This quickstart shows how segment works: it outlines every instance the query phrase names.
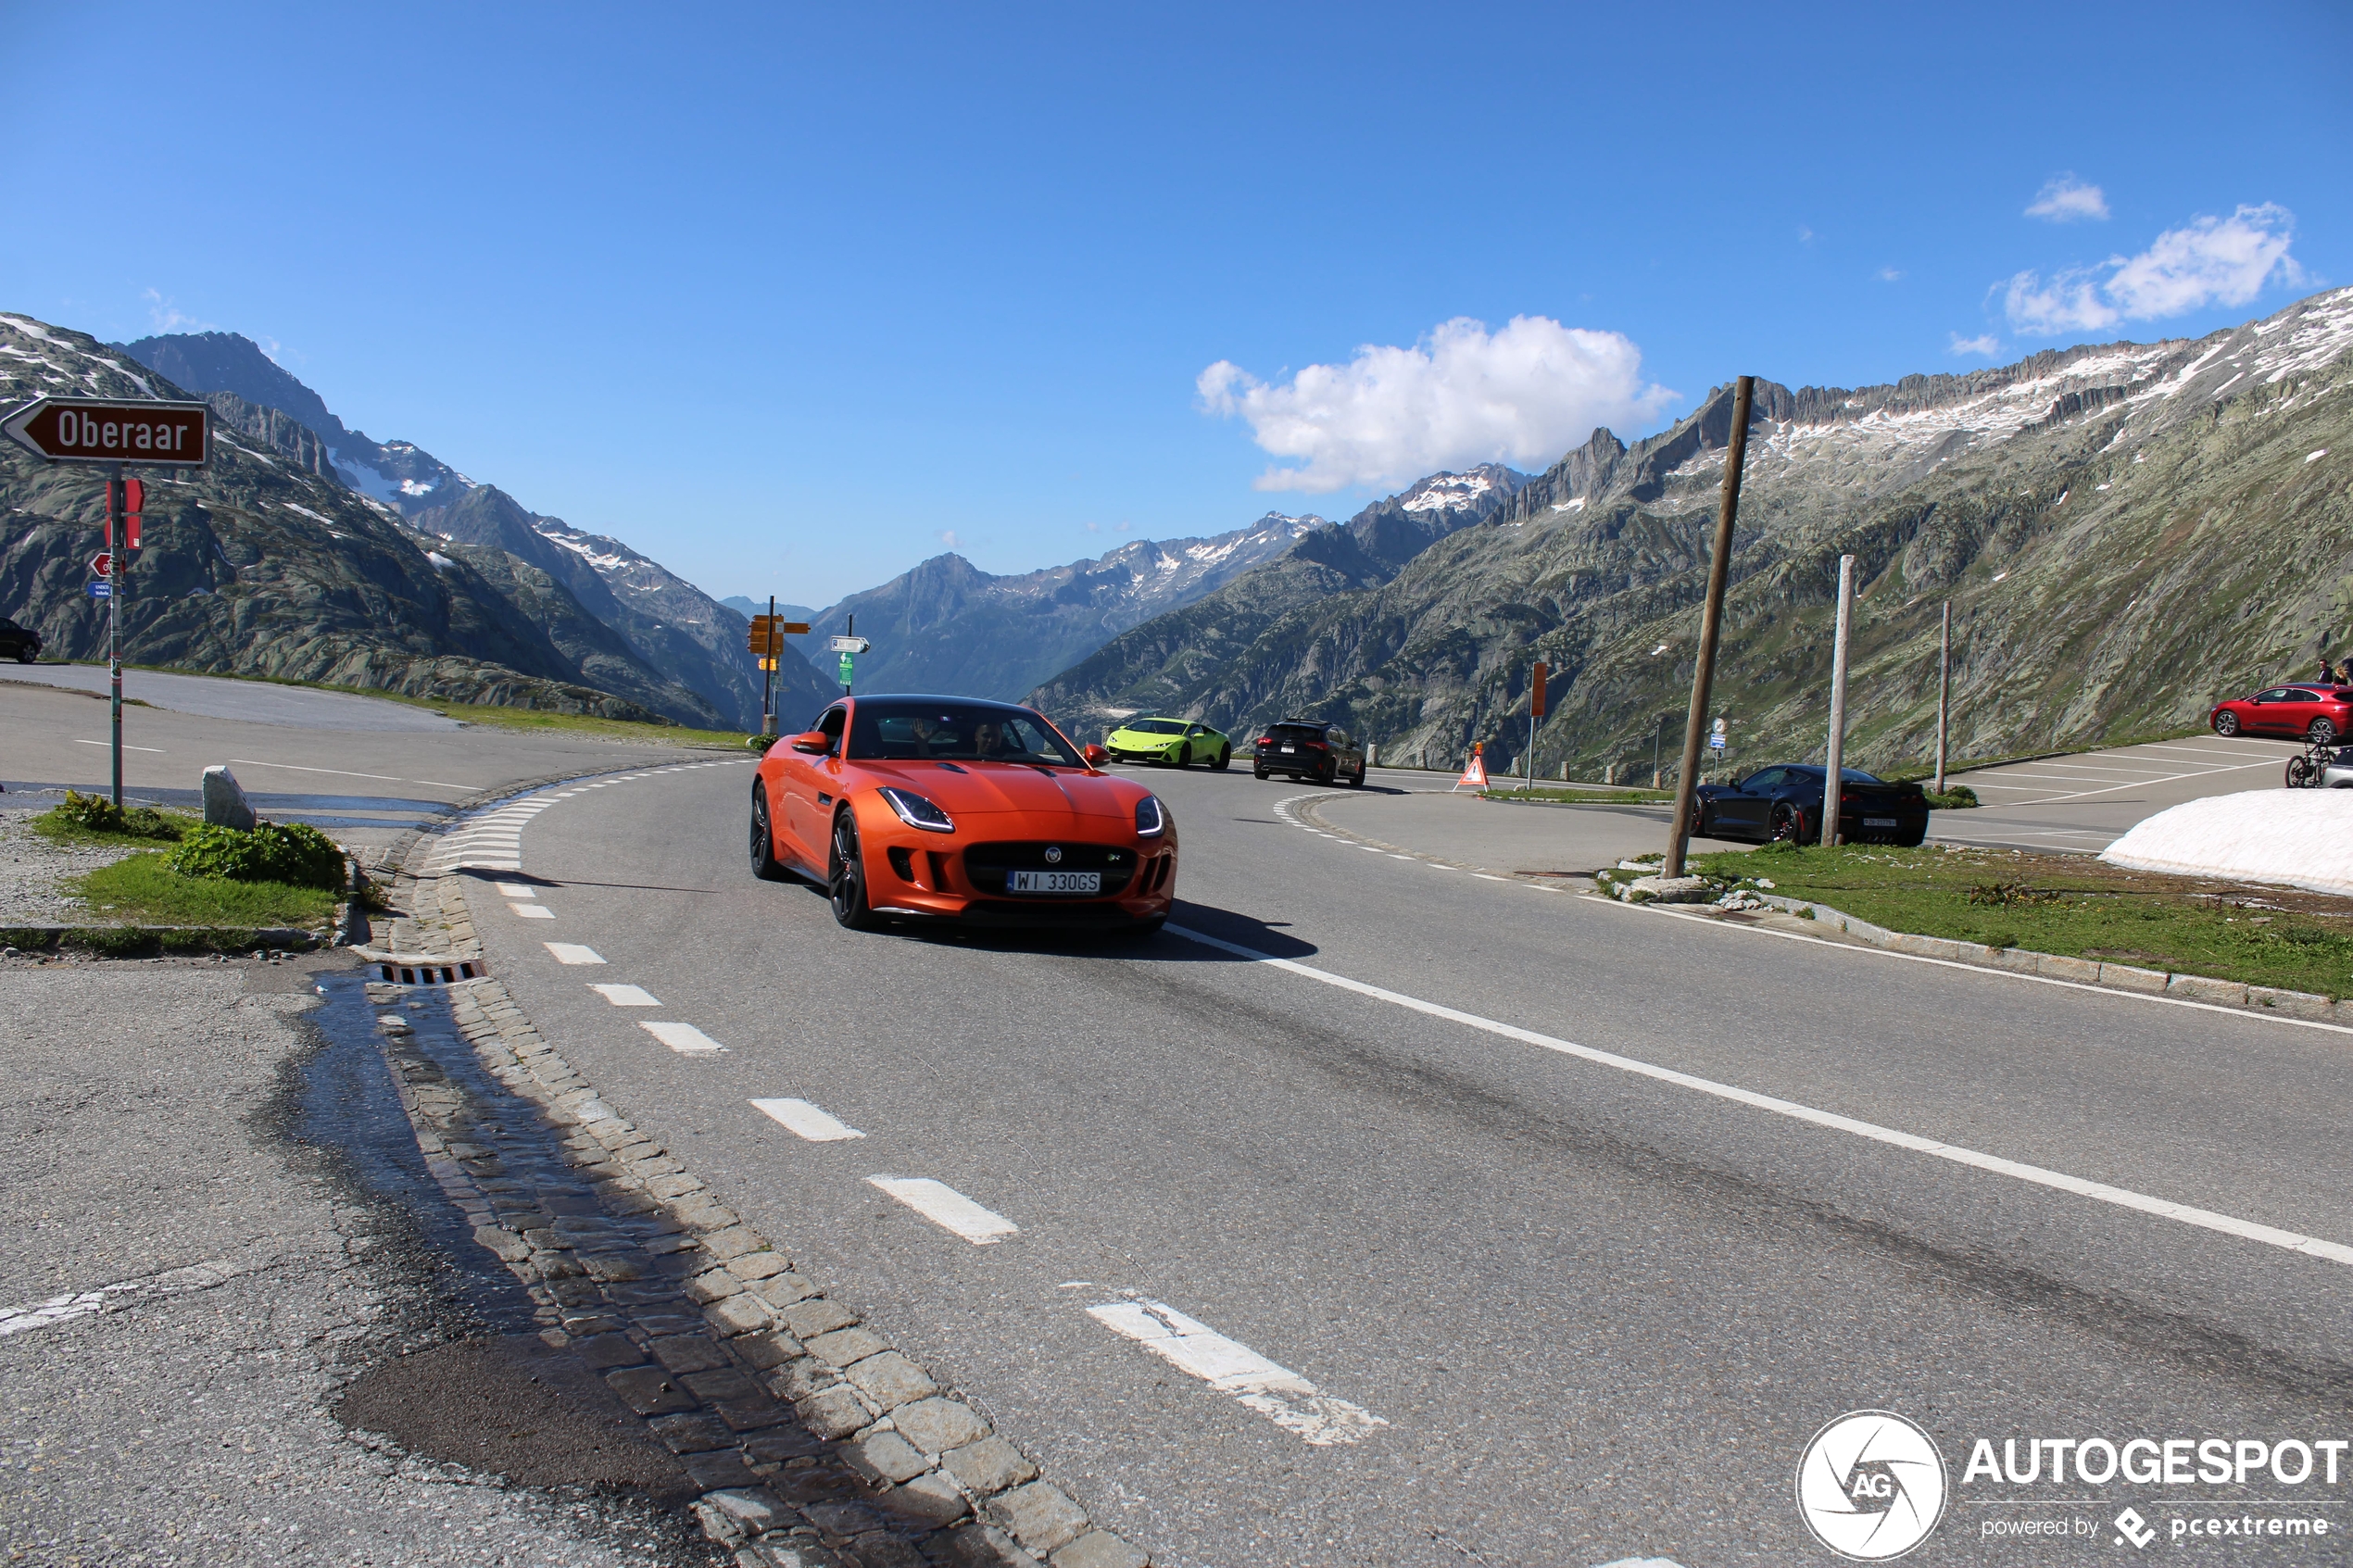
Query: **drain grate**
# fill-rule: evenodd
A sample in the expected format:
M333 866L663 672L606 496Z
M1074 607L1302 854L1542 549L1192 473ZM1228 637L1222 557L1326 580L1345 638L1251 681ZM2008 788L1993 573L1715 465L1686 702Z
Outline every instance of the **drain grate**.
M444 964L398 964L382 961L376 966L384 983L406 985L452 985L477 978L486 972L484 966L475 961L468 960Z

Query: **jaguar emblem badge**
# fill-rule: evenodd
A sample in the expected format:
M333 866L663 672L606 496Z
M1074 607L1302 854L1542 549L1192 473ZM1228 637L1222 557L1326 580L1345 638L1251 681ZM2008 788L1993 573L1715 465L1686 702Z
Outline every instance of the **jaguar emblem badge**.
M1048 864L1059 864L1064 856L1061 847L1057 846L1050 846L1044 852L1044 859Z

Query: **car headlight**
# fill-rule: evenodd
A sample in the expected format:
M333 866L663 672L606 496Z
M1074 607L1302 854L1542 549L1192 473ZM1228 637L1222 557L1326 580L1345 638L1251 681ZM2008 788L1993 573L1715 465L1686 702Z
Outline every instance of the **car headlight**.
M1138 801L1135 811L1136 829L1139 838L1148 838L1163 835L1167 826L1167 816L1164 807L1155 796L1147 795Z
M950 834L956 830L953 821L937 803L912 792L893 787L882 787L878 793L905 824L925 831Z

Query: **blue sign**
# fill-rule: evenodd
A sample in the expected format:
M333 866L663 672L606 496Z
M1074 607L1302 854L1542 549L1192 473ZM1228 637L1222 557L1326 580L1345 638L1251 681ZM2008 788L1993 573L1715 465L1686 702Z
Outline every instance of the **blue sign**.
M93 582L86 584L88 595L94 598L105 599L112 596L112 587L110 583L103 582Z
M1720 732L1715 732L1709 735L1709 746L1713 749L1721 750L1725 748L1726 743L1726 735Z

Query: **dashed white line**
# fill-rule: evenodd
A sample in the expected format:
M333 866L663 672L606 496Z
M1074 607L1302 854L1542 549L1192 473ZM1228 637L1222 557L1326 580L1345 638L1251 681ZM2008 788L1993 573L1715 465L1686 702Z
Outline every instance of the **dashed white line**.
M1140 1299L1101 1304L1088 1309L1088 1315L1149 1349L1181 1371L1227 1394L1316 1447L1359 1443L1389 1423L1350 1401L1325 1395L1309 1380L1159 1301Z
M2338 1263L2353 1266L2353 1248L1933 1140L1580 1045L1323 971L1172 924L1164 928L1168 934L1363 996L1510 1039L1832 1130L2078 1196Z
M530 885L511 883L498 883L494 884L497 892L507 898L530 899L536 897L536 890Z
M686 1022L645 1021L639 1026L678 1054L698 1055L713 1054L726 1051L727 1047L706 1035L694 1025Z
M757 1109L804 1140L817 1142L841 1141L864 1138L865 1134L844 1123L810 1101L790 1098L755 1098L750 1103Z
M638 985L620 984L590 984L587 988L599 994L611 1005L619 1007L652 1007L661 1005L658 999Z
M544 905L534 902L510 902L510 908L517 917L527 919L552 920L555 912Z
M879 1175L868 1177L869 1183L937 1224L976 1245L991 1245L1019 1231L1015 1224L940 1182L928 1178L905 1178Z
M547 942L543 944L560 965L603 965L607 961L592 948L582 945L556 942Z

